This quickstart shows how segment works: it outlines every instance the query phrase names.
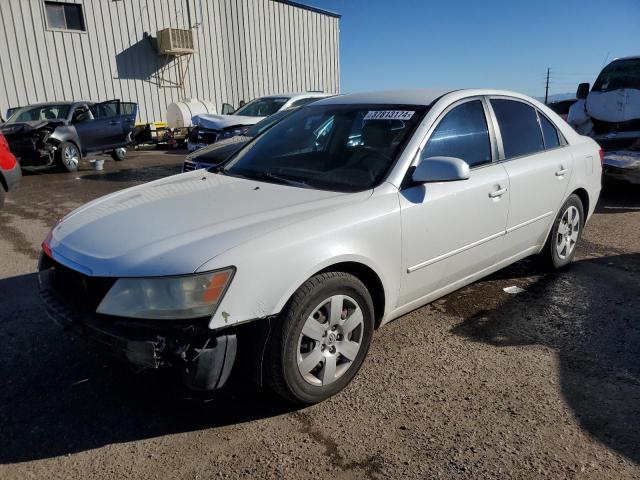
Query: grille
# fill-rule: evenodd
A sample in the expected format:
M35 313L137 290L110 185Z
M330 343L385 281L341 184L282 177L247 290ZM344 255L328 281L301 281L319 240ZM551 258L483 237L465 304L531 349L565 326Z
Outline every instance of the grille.
M623 122L607 122L592 118L592 120L594 127L594 132L599 135L608 133L613 132L619 132L640 131L640 119L635 119Z
M71 269L57 262L52 260L52 265L50 278L53 289L66 301L72 306L83 312L94 312L108 291L113 285L117 279L108 277L91 277Z

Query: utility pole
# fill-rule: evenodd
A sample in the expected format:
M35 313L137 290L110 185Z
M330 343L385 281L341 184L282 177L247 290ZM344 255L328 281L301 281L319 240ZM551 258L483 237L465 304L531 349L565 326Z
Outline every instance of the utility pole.
M548 68L547 70L546 81L545 96L545 100L544 102L546 106L548 99L549 84L550 68Z

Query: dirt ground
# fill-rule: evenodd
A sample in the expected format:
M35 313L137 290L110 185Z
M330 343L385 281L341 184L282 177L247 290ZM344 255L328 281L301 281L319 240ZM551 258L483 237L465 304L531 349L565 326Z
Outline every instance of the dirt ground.
M109 192L178 172L183 155L163 152L135 152L122 164L107 160L104 173L91 172L86 163L79 173L42 171L26 175L19 190L10 193L0 220L0 479L48 478L159 478L297 478L373 479L392 478L520 478L639 479L640 471L640 189L614 183L603 192L596 214L587 226L577 261L565 272L551 274L540 272L532 261L524 261L405 316L377 331L367 360L357 378L345 391L320 405L298 410L236 376L230 387L212 397L192 397L159 374L135 374L127 366L69 338L47 318L38 299L35 271L39 245L53 222L74 207ZM516 285L526 290L522 294L506 294L502 288Z

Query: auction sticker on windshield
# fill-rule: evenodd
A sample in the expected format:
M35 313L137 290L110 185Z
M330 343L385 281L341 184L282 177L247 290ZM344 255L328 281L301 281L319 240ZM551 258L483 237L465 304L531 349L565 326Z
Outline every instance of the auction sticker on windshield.
M415 111L386 110L385 110L381 111L368 111L363 120L410 120L415 112Z

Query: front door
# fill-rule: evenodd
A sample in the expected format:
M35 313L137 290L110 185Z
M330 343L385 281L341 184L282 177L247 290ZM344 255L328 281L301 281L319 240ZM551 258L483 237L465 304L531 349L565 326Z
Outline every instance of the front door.
M121 119L119 115L119 100L113 100L95 104L90 107L91 116L86 120L76 123L75 127L81 142L83 152L96 151L112 148L117 144L122 134L122 130Z
M400 300L401 305L424 301L446 287L463 282L472 275L492 266L500 252L505 232L509 203L509 190L507 174L502 164L492 162L495 150L488 128L486 107L481 99L473 98L454 105L446 112L431 135L421 154L421 159L437 156L458 157L470 165L470 179L461 181L433 183L408 187L400 192L400 203L402 220L403 272Z

